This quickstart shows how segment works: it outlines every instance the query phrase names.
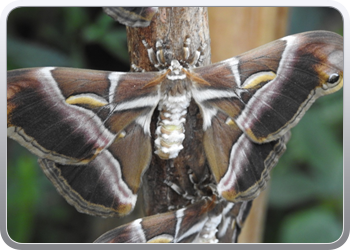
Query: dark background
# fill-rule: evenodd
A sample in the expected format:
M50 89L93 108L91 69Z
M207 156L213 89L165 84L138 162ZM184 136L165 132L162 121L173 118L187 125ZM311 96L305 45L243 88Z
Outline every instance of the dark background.
M307 113L297 127L292 130L292 137L287 146L287 150L272 173L269 201L264 240L266 242L333 242L341 236L343 224L343 130L342 124L343 112L343 90L319 99ZM7 69L43 66L59 66L120 71L129 71L128 52L127 53L125 27L115 22L102 12L102 8L19 8L12 11L8 17L7 58ZM113 228L119 223L117 219L101 219L79 213L60 196L41 171L34 156L14 141L8 139L7 194L7 226L10 237L18 242L92 242L107 229L102 229L102 224L108 224L107 228ZM311 30L322 29L330 30L342 34L342 19L339 13L331 8L291 8L288 34Z

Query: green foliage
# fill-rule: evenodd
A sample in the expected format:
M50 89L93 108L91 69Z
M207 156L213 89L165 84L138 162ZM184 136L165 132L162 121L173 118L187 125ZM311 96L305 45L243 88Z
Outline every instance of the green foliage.
M7 44L9 44L7 51L8 59L8 68L36 67L44 65L51 65L54 63L55 66L72 66L68 56L56 50L49 48L42 45L28 43L16 38L8 37L7 40ZM20 51L20 53L17 52ZM35 60L32 59L35 58Z
M335 241L341 236L342 230L342 224L334 213L329 209L325 207L317 207L313 208L307 209L294 213L286 217L282 225L280 233L281 238L282 242L299 243L330 243Z
M35 184L37 179L38 171L36 160L27 152L19 146L13 147L22 157L12 158L8 161L9 166L17 166L14 168L8 168L8 174L7 172L8 179L19 178L22 182L8 182L7 188L8 192L7 201L8 217L14 220L8 224L8 233L14 241L25 242L29 240L32 235L31 227L30 225L34 222L34 218L36 206L40 200L40 193L39 186Z
M89 51L91 47L101 50L101 54L107 58L101 58L105 63L117 61L113 69L117 70L119 65L124 64L128 64L128 53L126 47L126 34L125 27L115 22L114 20L103 13L102 8L19 8L12 11L8 18L8 69L20 67L53 66L80 67L92 67L99 64L95 58L89 57Z

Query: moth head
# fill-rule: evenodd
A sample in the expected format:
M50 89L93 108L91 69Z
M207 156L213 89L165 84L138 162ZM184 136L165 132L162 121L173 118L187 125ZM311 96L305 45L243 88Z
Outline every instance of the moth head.
M183 72L183 68L179 61L177 60L172 60L169 68L170 72L167 74L167 78L170 80L182 80L186 78L186 74Z
M182 67L178 60L172 60L171 62L171 66L168 68L175 74L179 74L181 71Z

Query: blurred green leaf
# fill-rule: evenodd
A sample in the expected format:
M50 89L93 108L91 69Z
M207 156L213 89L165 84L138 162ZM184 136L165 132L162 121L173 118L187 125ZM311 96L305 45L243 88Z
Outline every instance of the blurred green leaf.
M108 33L101 43L104 45L109 52L120 59L125 63L129 63L129 56L128 51L124 48L126 48L127 40L126 34L124 30L115 30Z
M83 8L75 7L77 8L63 8L63 20L65 23L64 27L65 27L68 34L73 35L74 35L76 31L84 27L85 27L88 22L88 17L87 17L85 9Z
M289 208L297 205L303 202L305 202L313 198L315 191L314 185L312 181L304 175L295 171L280 173L273 173L272 178L270 191L269 198L269 205L273 208L278 209Z
M83 36L88 42L95 41L99 41L105 37L110 29L113 23L111 18L105 15L100 15L97 21L89 26L85 26L83 30Z
M53 49L48 48L42 45L29 43L15 38L7 37L7 54L10 61L9 63L14 67L19 68L31 67L54 66L69 66L70 62L68 57L60 52Z
M287 217L283 222L281 228L280 234L282 242L291 243L330 243L335 241L341 236L342 230L342 225L337 219L332 212L324 208L320 208L316 207L318 208L313 208L300 212L295 213Z
M8 168L7 174L9 179L15 177L21 181L15 184L10 182L8 183L7 196L7 207L8 217L12 218L12 222L7 225L9 235L14 241L21 242L27 242L33 234L32 226L34 222L36 205L40 199L40 187L37 183L38 165L37 167L36 157L32 157L29 152L22 152L20 158L15 158L9 165L17 167ZM24 149L19 149L18 152L24 151ZM17 144L15 148L20 148Z
M123 62L128 63L129 59L128 51L126 49L127 39L126 35L125 28L113 28L113 21L110 17L105 15L101 15L97 22L83 29L83 37L86 41L91 42L97 43L101 45L106 49L113 55L122 60Z

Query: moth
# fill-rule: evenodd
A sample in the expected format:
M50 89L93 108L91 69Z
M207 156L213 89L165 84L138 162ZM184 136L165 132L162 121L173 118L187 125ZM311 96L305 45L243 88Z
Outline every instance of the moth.
M94 243L141 243L215 243L219 242L224 243L228 243L237 242L237 238L251 207L251 201L239 203L235 203L224 201L218 201L216 195L207 199L203 199L191 205L177 210L146 217L138 219L109 231L99 237Z
M158 7L103 7L104 12L118 22L127 26L134 27L148 27L153 17L158 11Z
M161 53L153 55L151 47L146 45L150 58L161 71L155 72L111 72L52 67L23 69L9 71L7 77L7 136L17 141L38 157L40 166L62 196L80 212L98 216L126 215L134 209L143 174L147 171L152 154L157 154L161 159L169 161L177 157L183 147L188 104L193 100L199 108L202 120L203 142L206 157L214 182L212 194L196 200L193 205L166 213L138 220L107 233L96 242L200 242L205 239L215 242L224 238L222 231L232 230L232 221L244 217L237 212L237 206L246 206L265 188L270 172L284 151L289 138L289 130L297 124L305 112L318 97L333 93L343 86L343 38L335 33L324 31L315 31L288 36L243 54L209 66L197 67L202 52L198 51L191 57L185 48L185 60L172 59L167 61ZM153 112L159 112L156 130L151 132L150 125ZM167 227L158 227L162 222L166 222Z

